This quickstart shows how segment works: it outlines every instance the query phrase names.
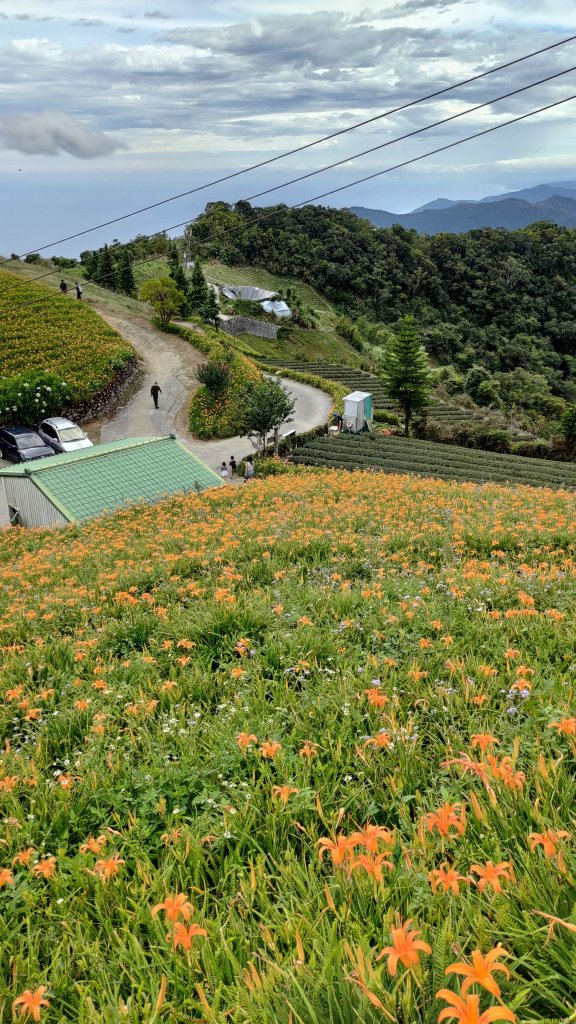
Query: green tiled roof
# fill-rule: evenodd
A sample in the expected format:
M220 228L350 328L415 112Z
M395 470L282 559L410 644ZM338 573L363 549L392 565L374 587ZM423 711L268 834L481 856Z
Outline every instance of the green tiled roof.
M29 476L34 483L70 522L81 521L118 508L128 503L152 502L166 496L185 491L202 491L210 487L222 485L222 479L172 436L161 438L138 438L110 442L74 452L62 454L0 470L0 476Z

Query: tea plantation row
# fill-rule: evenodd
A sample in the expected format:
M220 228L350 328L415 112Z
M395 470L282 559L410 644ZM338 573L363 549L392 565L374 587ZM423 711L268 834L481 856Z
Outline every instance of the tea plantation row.
M348 469L373 469L390 473L413 473L421 476L482 483L489 482L525 484L540 487L576 489L576 465L494 453L413 439L364 434L319 437L312 440L292 455L292 461L299 464Z

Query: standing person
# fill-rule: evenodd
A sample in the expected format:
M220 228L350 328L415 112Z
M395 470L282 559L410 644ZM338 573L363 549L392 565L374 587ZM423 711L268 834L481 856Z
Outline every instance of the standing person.
M59 287L62 294L67 294L67 286L68 288L66 281L63 279L61 279Z
M232 480L233 479L237 478L237 464L233 455L230 458L229 467Z
M225 461L223 461L220 467L219 473L222 478L225 479L228 477L228 471L227 466Z
M78 301L81 301L82 297L83 289L79 283L75 282L76 297Z
M150 390L150 392L153 398L155 408L158 409L158 397L162 392L160 386L155 381Z
M254 478L254 473L255 473L253 457L252 455L248 455L245 460L245 469L244 478L245 482Z

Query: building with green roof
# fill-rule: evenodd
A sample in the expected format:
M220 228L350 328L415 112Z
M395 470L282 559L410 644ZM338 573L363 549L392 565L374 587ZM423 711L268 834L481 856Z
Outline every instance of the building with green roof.
M149 504L171 495L188 492L200 493L208 488L223 485L222 479L179 442L174 435L158 438L148 437L119 440L6 468L0 468L0 499L6 502L11 524L32 527L60 526L84 521L130 504Z

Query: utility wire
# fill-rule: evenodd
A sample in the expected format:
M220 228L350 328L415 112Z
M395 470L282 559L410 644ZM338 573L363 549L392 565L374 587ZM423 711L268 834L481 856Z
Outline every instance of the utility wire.
M498 96L435 122L414 130L358 153L352 155L326 166L271 187L249 196L245 197L243 201L249 201L266 196L283 188L326 172L349 162L420 134L448 123L507 98L527 91L532 88L563 76L576 70L576 65L569 68ZM25 281L19 281L14 288L59 274L60 270L52 270ZM166 231L172 230L183 225L179 224L162 229ZM133 265L139 265L139 260ZM377 174L388 173L383 171ZM119 248L123 247L120 242Z
M297 209L317 202L321 199L328 197L375 178L418 162L427 158L449 150L468 142L500 130L504 128L560 106L576 99L576 94L569 96L523 114L502 123L483 130L401 162L297 203L289 205L287 209ZM204 239L198 239L197 244L201 246L237 231L237 226L217 233ZM38 305L47 299L33 299L8 308L3 312L9 312L33 305ZM273 210L254 216L253 223L258 223L276 216L277 211ZM140 260L134 262L134 266L144 265L157 259L157 255ZM171 230L186 225L190 221L183 221L164 230ZM43 276L53 276L53 271L49 275Z
M35 248L22 256L47 249L133 217L161 206L231 180L255 170L259 169L338 137L419 104L446 94L460 87L480 80L488 76L511 67L576 40L576 34L554 43L466 79L430 93L359 122L350 125L345 128L242 169L173 196L156 202L115 218L100 223L67 236ZM5 259L0 266L13 261Z

